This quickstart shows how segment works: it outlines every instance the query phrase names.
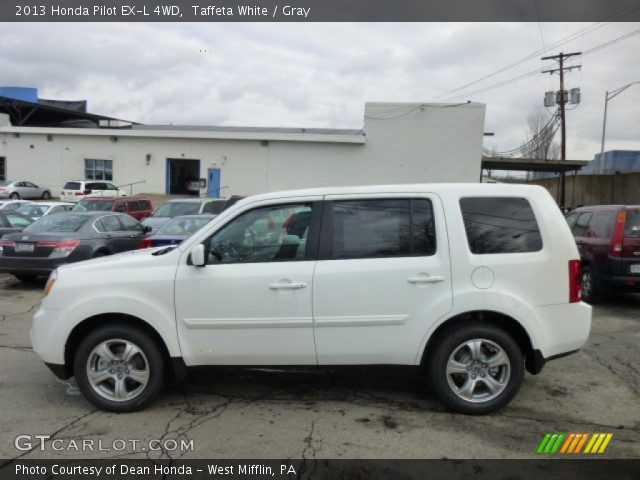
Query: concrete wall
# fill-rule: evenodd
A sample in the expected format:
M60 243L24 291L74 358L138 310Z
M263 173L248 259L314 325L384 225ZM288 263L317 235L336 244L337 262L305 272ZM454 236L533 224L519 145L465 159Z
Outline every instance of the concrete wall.
M84 179L84 158L113 160L113 184L120 185L141 181L146 183L134 186L133 193L165 193L167 158L200 159L201 177L207 178L207 168L221 168L222 196L245 195L285 189L356 184L375 184L433 182L477 182L479 178L484 124L484 104L466 104L456 106L405 104L367 104L365 111L365 143L353 143L269 140L267 146L258 140L206 138L184 138L191 134L187 131L181 138L153 137L144 131L126 133L115 130L63 129L35 129L0 126L0 156L7 159L7 178L30 180L53 189L54 194L69 180ZM151 155L150 165L145 164L147 153Z
M640 205L640 172L609 175L589 175L567 176L565 197L567 206L574 207L579 205L615 204ZM549 190L553 197L557 199L559 184L558 178L536 180L531 182L543 186Z

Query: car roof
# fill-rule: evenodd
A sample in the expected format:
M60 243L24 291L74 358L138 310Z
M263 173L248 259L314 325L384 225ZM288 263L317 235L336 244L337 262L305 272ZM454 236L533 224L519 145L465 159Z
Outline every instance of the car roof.
M126 200L149 200L149 198L144 196L121 196L117 197L101 196L85 196L82 200L94 200L103 201Z
M178 199L172 199L167 202L168 203L202 203L202 200L198 198L180 198Z
M212 219L216 217L218 215L212 214L194 214L190 215L180 215L175 217L174 216L172 220L179 219Z
M73 203L69 202L54 201L48 202L35 201L33 202L28 202L37 205L53 206L62 205L74 205Z
M126 214L118 212L106 211L85 211L81 212L77 211L73 211L69 212L65 212L55 213L50 216L81 216L92 217L114 215L121 216L125 216L133 218Z

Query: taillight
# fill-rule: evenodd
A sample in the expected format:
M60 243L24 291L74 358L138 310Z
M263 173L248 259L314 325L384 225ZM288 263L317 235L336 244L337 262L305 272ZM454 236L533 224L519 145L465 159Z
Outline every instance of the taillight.
M73 194L76 196L80 196L85 195L85 193L80 191L76 192Z
M570 260L568 265L569 269L569 303L575 303L581 301L581 260Z
M147 238L148 239L143 239L141 243L139 248L142 249L146 248L150 248L153 246L153 242L152 240Z
M11 247L15 248L16 245L15 242L14 242L10 240L0 240L0 255L2 255L4 247Z
M610 255L616 257L621 257L622 255L624 236L624 232L626 220L626 211L620 211L618 213L614 229L613 239L611 245L610 251Z
M81 242L78 240L66 240L64 241L41 241L37 242L37 247L53 247L53 252L61 253L65 255L69 255Z

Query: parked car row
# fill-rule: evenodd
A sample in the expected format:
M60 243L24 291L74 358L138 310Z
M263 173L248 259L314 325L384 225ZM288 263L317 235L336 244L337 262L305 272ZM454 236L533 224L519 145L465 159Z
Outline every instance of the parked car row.
M60 265L141 248L178 244L204 226L227 206L233 204L238 198L224 200L212 199L178 199L167 202L152 216L152 207L149 199L142 196L110 197L97 197L89 196L75 203L65 202L30 202L22 200L13 200L5 205L0 205L0 256L0 272L11 273L25 282L48 274ZM157 225L157 229L153 230L151 225Z
M573 210L565 217L577 244L582 264L582 295L585 301L593 304L611 292L640 292L640 206L609 205L581 207Z

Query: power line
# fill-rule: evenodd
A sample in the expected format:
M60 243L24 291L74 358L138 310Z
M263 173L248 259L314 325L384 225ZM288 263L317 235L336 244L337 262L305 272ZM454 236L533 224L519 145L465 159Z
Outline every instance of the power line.
M621 17L625 16L640 8L640 1L633 6L624 8L613 15L605 21L601 22L597 22L581 29L561 39L531 53L522 58L516 62L508 65L465 84L446 91L431 97L428 101L434 101L449 94L457 92L482 81L493 77L503 72L536 58L540 55L557 48L580 37L582 42L584 39L584 35L591 33L599 29Z
M533 76L538 74L543 70L537 69L527 73L514 77L474 90L460 94L455 96L440 100L442 102L456 101L462 98L467 98L472 95L486 92ZM583 56L588 55L625 40L640 33L640 29L638 29L593 47L583 52Z

